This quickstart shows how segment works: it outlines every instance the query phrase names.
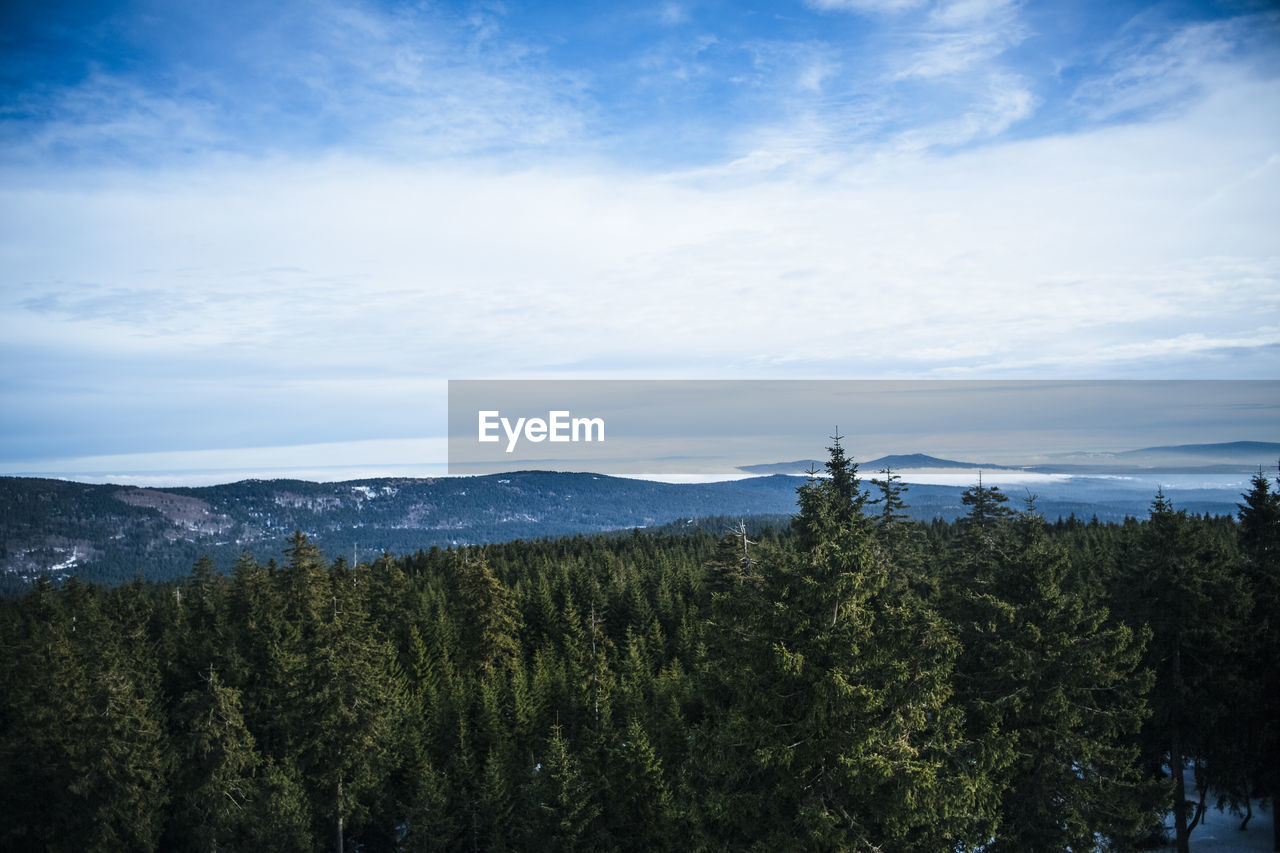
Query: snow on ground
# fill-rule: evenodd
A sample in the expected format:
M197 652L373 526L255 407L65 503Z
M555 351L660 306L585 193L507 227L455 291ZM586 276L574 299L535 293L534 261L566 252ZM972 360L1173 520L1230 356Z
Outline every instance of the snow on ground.
M1209 806L1201 823L1190 833L1189 846L1192 853L1270 853L1272 849L1274 813L1269 806L1264 808L1255 800L1253 804L1253 816L1244 832L1238 830L1242 817L1212 807L1213 796L1208 797ZM1192 771L1188 768L1184 773L1188 799L1196 800L1198 796ZM1171 839L1173 834L1173 819L1170 815L1166 821ZM1176 846L1171 842L1164 850L1174 850Z

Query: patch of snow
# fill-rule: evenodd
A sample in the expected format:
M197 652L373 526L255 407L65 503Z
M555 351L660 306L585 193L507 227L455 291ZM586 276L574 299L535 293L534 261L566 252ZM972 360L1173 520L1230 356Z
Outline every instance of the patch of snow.
M1189 837L1189 847L1195 853L1268 853L1272 850L1274 813L1270 806L1264 807L1256 799L1252 805L1253 816L1244 832L1238 830L1242 817L1212 807L1213 797L1210 793L1204 816ZM1183 771L1188 799L1194 801L1199 798L1193 771L1189 768ZM1165 819L1171 840L1173 836L1173 818L1171 814ZM1163 850L1175 850L1175 844L1171 841Z
M75 567L78 561L78 552L77 548L73 547L72 555L62 562L50 567L48 571L55 572L65 571Z

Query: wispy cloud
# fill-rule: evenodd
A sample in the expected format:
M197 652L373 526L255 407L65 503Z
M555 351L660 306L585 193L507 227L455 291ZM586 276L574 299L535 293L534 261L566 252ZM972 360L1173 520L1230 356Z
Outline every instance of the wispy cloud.
M388 13L365 7L326 2L285 8L279 18L262 20L260 28L236 31L223 51L183 62L173 75L158 76L127 69L96 69L77 84L60 89L37 88L21 94L2 127L11 148L7 159L29 160L53 156L131 161L181 159L192 152L225 151L262 155L279 150L353 148L402 155L444 156L481 151L535 148L571 139L580 129L579 84L572 74L552 69L539 59L538 47L499 37L502 23L495 14L476 12L460 17L408 6ZM179 28L207 23L197 20L176 20L164 37L191 38Z
M566 364L605 363L625 354L641 365L657 341L678 341L686 371L745 369L763 343L788 363L842 365L861 374L989 363L998 354L1021 353L1029 365L1076 365L1123 343L1145 322L1143 339L1266 342L1277 324L1277 270L1265 221L1245 228L1212 206L1196 214L1194 204L1231 182L1231 210L1263 204L1278 190L1276 170L1238 169L1266 152L1273 120L1242 105L1278 97L1275 87L1228 94L1161 125L1116 129L938 156L925 148L886 150L875 161L833 160L827 172L674 173L664 179L601 168L543 167L497 173L455 166L407 169L360 159L230 169L201 189L179 174L144 191L134 186L3 194L4 207L43 222L58 222L92 252L63 253L61 233L5 224L25 256L7 271L15 303L0 321L13 344L56 339L146 352L199 354L215 363L226 346L294 369L486 375L521 370L556 373ZM1218 159L1200 159L1208 144L1218 147ZM51 287L51 280L98 284Z
M682 4L671 2L662 4L658 9L657 14L660 20L664 25L672 26L685 23L690 20L690 14L688 8Z
M1247 57L1244 69L1254 64L1254 57L1266 57L1280 30L1280 13L1259 13L1222 20L1190 23L1166 22L1149 10L1136 16L1113 38L1104 43L1098 51L1096 71L1089 74L1076 89L1071 101L1078 110L1098 121L1181 108L1203 94L1224 72L1234 75L1242 71L1241 57Z
M839 11L878 14L892 14L918 8L926 4L929 0L806 0L806 3L814 8L827 11Z
M977 100L968 104L967 110L961 115L909 130L899 135L897 143L907 150L915 150L937 146L959 146L977 139L994 137L1003 133L1016 123L1029 117L1038 101L1023 78L1009 74L993 74L985 83L985 89Z
M1031 33L1018 14L1018 4L1009 0L956 0L938 5L929 16L926 23L916 34L916 44L910 48L904 66L896 75L901 78L934 78L966 72L997 57L1026 38Z

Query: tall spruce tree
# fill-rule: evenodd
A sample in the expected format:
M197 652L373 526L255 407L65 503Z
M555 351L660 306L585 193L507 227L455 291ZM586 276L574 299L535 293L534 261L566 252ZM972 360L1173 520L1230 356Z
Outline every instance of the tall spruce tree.
M972 558L980 558L999 541L999 532L1014 516L1013 510L1006 505L1009 499L997 486L985 486L979 473L978 483L965 490L961 498L962 504L970 508L968 512L956 525L968 541L966 550L970 552Z
M1273 813L1280 800L1280 478L1274 483L1259 470L1251 480L1251 487L1239 509L1239 543L1246 581L1249 585L1253 603L1246 675L1247 679L1255 688L1256 701L1244 709L1248 738L1255 761L1246 772L1271 802ZM1280 820L1273 820L1273 849L1280 852ZM1251 792L1247 782L1244 793L1246 808Z
M357 825L371 814L371 800L379 788L380 775L395 766L392 750L405 706L405 687L393 650L372 631L363 601L343 560L331 570L330 607L315 629L312 646L307 650L306 692L301 707L297 762L307 781L312 802L318 807L318 823L327 823L332 828L335 848L342 853L349 824Z
M541 760L536 764L528 786L527 797L533 809L526 829L528 849L535 847L560 851L590 850L593 824L602 810L596 800L598 792L593 789L561 727L553 726Z
M967 537L964 545L984 551L968 584L947 597L964 646L957 677L971 739L985 743L999 793L999 818L993 841L981 847L994 853L1032 853L1093 848L1099 836L1123 841L1141 825L1147 793L1139 776L1132 736L1145 716L1144 695L1150 681L1140 667L1143 642L1126 627L1109 622L1107 610L1069 585L1067 553L1049 539L1043 521L1030 507L1010 525L992 528L990 510L975 500L971 514L987 515L982 537Z
M951 703L949 677L957 646L939 617L890 578L896 569L875 546L856 469L836 435L824 479L813 478L799 489L799 513L793 523L799 547L794 556L764 562L761 607L738 624L723 625L710 654L723 658L729 668L714 670L709 686L712 715L702 755L714 779L707 803L713 837L731 839L728 845L778 849L918 851L950 849L963 840L975 840L974 791L982 783L957 761L959 710Z
M173 847L195 851L244 849L252 837L255 825L272 818L258 809L263 799L259 771L263 763L243 718L239 691L225 685L214 668L210 668L200 685L182 698L175 714L178 725L176 744L179 762L173 781L176 794Z
M903 496L910 490L892 469L887 466L879 472L883 477L870 480L880 495L868 502L878 506L879 511L875 518L875 534L880 546L888 552L888 559L898 568L902 581L906 582L917 595L929 602L937 602L939 579L935 567L930 566L920 525L913 522L907 512L908 505Z
M1167 768L1172 777L1175 843L1178 853L1190 853L1189 837L1203 814L1205 790L1198 805L1188 799L1184 779L1186 765L1209 766L1220 764L1223 747L1216 742L1223 727L1231 726L1240 695L1227 688L1238 681L1221 676L1238 663L1251 599L1226 547L1202 521L1189 517L1185 510L1176 510L1162 492L1158 492L1141 533L1137 557L1124 584L1123 597L1131 604L1133 620L1147 623L1152 633L1145 663L1156 673L1151 695L1152 715L1143 729L1143 744L1149 769Z
M164 717L160 675L142 617L104 612L100 591L71 579L59 591L42 582L32 592L23 645L10 651L13 660L0 741L0 759L4 759L3 807L9 818L0 828L0 839L7 849L98 851L155 848L162 830L172 758ZM120 594L127 599L141 595L142 588L128 588Z
M483 551L476 549L457 553L451 564L463 653L472 664L488 671L512 664L518 653L519 614L511 591L502 585L490 568Z
M902 477L887 466L878 472L884 479L872 478L871 482L879 491L879 496L869 502L879 505L879 513L875 520L878 527L883 531L891 531L902 526L910 517L904 510L908 507L902 495L910 489L901 482Z

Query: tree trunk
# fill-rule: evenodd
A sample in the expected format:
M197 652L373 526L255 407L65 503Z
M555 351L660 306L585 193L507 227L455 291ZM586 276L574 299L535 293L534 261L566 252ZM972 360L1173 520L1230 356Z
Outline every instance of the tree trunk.
M1280 803L1280 782L1273 782L1271 799L1272 805L1273 831L1273 849L1276 853L1280 853L1280 815L1277 815L1277 803Z
M336 837L335 841L336 853L344 853L344 824L342 812L342 784L340 780L337 785L337 806Z
M1187 824L1186 805L1187 807L1184 772L1185 766L1182 754L1179 734L1175 732L1170 752L1170 769L1173 774L1175 787L1174 798L1174 814L1176 849L1177 853L1189 853L1189 834Z
M1189 853L1189 831L1187 825L1185 779L1185 760L1182 750L1180 725L1176 720L1173 726L1172 741L1170 745L1170 768L1175 780L1174 812L1176 849L1177 853ZM1180 660L1180 647L1176 642L1173 647L1171 664L1174 695L1180 697L1182 693L1182 682Z
M1200 759L1198 758L1193 761L1193 772L1198 794L1198 799L1194 816L1188 825L1187 831L1189 836L1194 829L1199 825L1205 813L1206 801L1206 787L1203 782L1202 775L1202 765Z

